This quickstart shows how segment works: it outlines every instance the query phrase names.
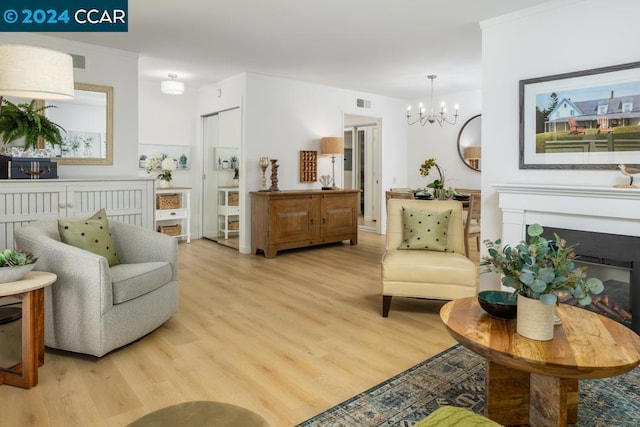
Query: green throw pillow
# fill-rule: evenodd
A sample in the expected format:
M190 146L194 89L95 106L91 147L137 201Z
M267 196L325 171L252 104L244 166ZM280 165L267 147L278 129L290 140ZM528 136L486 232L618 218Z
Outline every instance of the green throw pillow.
M397 249L415 249L447 252L447 235L451 210L436 212L417 210L403 207L403 242Z
M106 258L110 267L121 263L120 262L115 243L110 231L105 209L102 209L91 217L83 221L77 221L62 219L58 219L58 228L60 236L62 242L88 251Z
M423 419L417 422L413 427L459 427L463 426L484 427L500 427L501 425L491 420L473 412L467 409L460 408L449 406L442 406Z

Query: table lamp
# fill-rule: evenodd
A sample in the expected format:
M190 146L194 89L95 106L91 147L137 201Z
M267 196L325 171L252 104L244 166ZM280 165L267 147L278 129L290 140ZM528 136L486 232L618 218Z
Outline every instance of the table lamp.
M332 171L333 189L337 189L335 178L335 159L336 155L344 153L344 137L322 137L321 140L321 146L320 153L323 155L331 155L332 161Z
M70 99L74 97L73 63L71 55L53 50L32 46L5 44L0 44L0 90L0 97L7 96L35 99Z

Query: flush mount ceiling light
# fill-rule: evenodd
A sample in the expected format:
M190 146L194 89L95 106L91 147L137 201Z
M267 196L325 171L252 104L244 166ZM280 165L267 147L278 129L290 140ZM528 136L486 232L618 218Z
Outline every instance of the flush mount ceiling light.
M177 79L177 74L171 73L167 76L172 80L166 80L161 82L161 92L165 94L179 95L184 93L184 83L175 79Z
M443 101L441 104L439 113L434 113L433 102L433 82L437 77L437 75L428 75L427 78L431 80L430 113L426 114L422 102L419 103L419 116L412 123L411 118L411 105L408 106L406 115L408 124L411 125L419 123L424 126L428 123L432 124L437 122L441 127L446 123L452 125L456 123L458 115L458 104L455 105L455 112L452 121L446 117L447 110Z
M70 54L40 47L20 45L2 44L0 49L0 96L10 96L22 98L44 99L53 100L69 99L74 98L73 62Z

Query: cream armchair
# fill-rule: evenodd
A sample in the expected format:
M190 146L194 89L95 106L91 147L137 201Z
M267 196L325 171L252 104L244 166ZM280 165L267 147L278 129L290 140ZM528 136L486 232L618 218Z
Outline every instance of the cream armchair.
M386 250L383 256L381 265L383 302L382 309L382 316L387 318L393 296L448 300L477 295L479 283L479 273L477 264L465 256L464 233L462 218L462 203L455 201L435 201L388 199L387 211ZM452 213L449 221L447 241L447 252L441 252L425 250L398 250L403 240L403 206L408 208L434 212L441 212L451 209Z
M142 337L166 322L177 310L178 299L177 286L177 243L174 238L144 228L112 221L108 221L119 255L121 264L110 267L105 257L60 242L56 218L33 222L15 231L16 247L34 253L38 258L36 269L56 273L58 280L45 290L45 344L53 348L97 356L101 356Z

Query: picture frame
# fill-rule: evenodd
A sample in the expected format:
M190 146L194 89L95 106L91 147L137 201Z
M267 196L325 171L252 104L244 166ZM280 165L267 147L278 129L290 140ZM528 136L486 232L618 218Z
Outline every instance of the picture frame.
M173 145L163 145L141 144L139 145L138 164L139 169L145 169L146 165L146 159L153 157L159 157L163 154L165 154L176 162L176 170L189 170L191 167L191 146Z
M239 167L239 159L240 149L232 147L215 147L214 154L214 160L213 162L215 170L225 170L234 171L235 167Z
M519 169L615 169L621 164L638 167L640 163L640 62L623 64L524 80L519 81Z

